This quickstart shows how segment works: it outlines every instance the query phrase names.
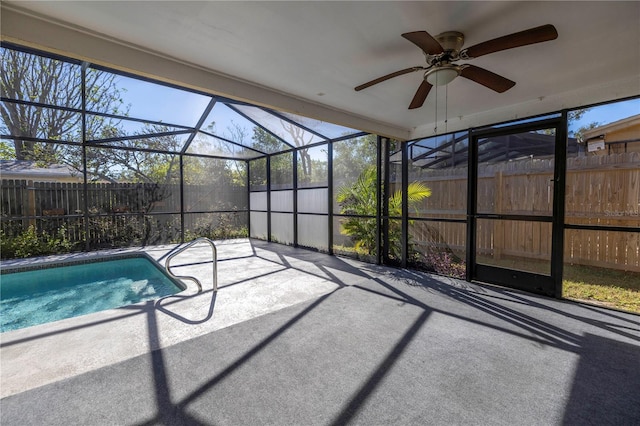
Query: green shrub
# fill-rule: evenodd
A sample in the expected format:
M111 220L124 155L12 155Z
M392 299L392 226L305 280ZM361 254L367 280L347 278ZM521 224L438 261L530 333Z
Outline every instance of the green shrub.
M349 236L354 243L356 250L362 250L369 255L374 255L377 244L377 234L376 219L371 217L367 218L361 216L376 216L377 210L377 172L375 167L371 166L364 169L356 181L351 185L343 186L338 189L336 200L341 207L340 214L359 216L341 219L341 234ZM388 234L389 256L396 259L401 259L401 228L400 221L393 220L389 221ZM431 189L427 187L421 182L416 181L408 184L407 191L407 202L410 209L416 209L423 199L431 196ZM388 203L389 217L398 217L402 215L402 192L398 190L389 196Z
M206 219L198 220L193 228L185 230L185 241L190 241L199 237L205 237L213 240L226 239L243 238L248 237L248 230L246 226L239 225L238 222L237 213L226 213L220 215L218 222L215 226L211 221Z
M42 232L38 232L35 227L32 225L15 236L7 236L4 231L0 231L0 251L1 257L5 259L14 258L21 258L52 254L68 253L74 248L74 244L68 239L66 229L64 226L59 227L53 234Z

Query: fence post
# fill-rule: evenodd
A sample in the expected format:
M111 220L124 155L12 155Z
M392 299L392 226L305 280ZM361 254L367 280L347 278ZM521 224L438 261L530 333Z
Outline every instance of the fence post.
M502 170L498 170L495 179L495 213L499 215L503 213L504 193L503 188L504 184L503 179L503 174ZM496 226L494 225L494 260L501 260L502 252L504 245L504 223L501 223Z
M27 198L26 196L27 215L29 218L29 226L36 226L36 218L35 220L36 212L36 204L35 183L30 180L26 182L26 192Z

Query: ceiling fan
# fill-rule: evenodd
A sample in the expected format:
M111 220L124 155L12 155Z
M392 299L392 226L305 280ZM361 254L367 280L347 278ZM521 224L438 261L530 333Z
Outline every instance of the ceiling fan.
M355 87L356 92L392 78L409 73L424 70L424 79L415 94L410 104L409 109L421 108L433 85L439 86L448 84L459 76L469 79L499 93L505 92L514 86L515 82L485 69L469 64L456 65L452 62L460 60L468 60L492 53L504 50L552 40L558 38L558 33L553 25L547 24L483 42L461 50L464 43L464 35L456 31L447 31L433 37L427 31L418 31L401 34L402 36L416 45L424 52L428 66L417 66L408 68L391 73Z

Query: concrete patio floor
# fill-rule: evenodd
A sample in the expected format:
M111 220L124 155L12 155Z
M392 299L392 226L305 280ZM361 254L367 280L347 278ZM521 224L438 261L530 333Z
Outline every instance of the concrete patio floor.
M356 424L577 424L640 424L640 316L634 315L406 270L389 268L269 243L245 239L218 242L218 293L212 293L210 250L203 244L175 258L176 274L202 277L204 292L197 294L192 283L185 292L164 299L0 334L0 424L5 425L189 424L274 425ZM176 246L116 250L109 253L143 250L161 262ZM23 264L30 261L3 262L3 267Z

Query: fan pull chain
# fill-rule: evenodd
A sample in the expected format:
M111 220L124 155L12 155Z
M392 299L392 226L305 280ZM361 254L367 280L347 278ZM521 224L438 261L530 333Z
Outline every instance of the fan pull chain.
M437 136L437 129L438 120L437 122L438 104L438 83L437 85L438 74L436 74L435 99L435 105L434 124L434 135Z
M445 127L445 135L448 131L448 85L446 85L445 88L445 115L444 119Z

